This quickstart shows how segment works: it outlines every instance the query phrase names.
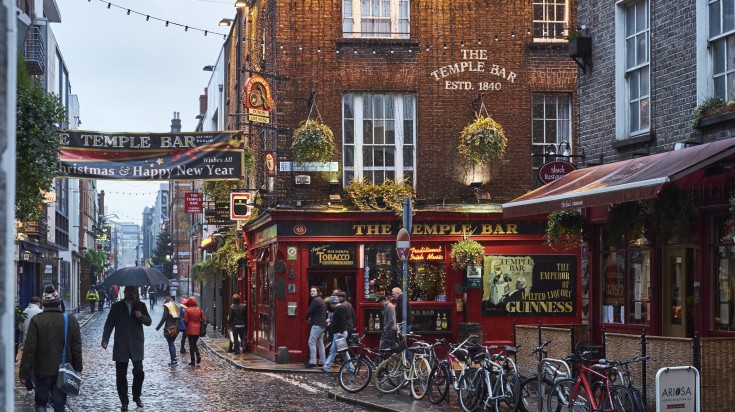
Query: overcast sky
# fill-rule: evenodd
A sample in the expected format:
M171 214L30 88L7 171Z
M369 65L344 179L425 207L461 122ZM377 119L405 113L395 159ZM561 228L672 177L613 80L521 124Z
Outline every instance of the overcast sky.
M169 132L174 112L179 112L183 131L191 131L195 129L199 112L199 96L203 93L212 72L203 71L204 66L215 64L224 41L222 34L229 34L229 27L217 26L221 18L235 18L234 0L111 0L109 9L107 1L93 0L56 0L61 14L61 23L51 24L68 70L72 94L79 96L81 129L105 132ZM117 213L119 220L140 223L143 207L154 205L156 192L162 182L148 183L137 181L106 181L98 180L98 189L106 192L107 213ZM210 31L207 36L193 28ZM147 22L146 15L152 16Z

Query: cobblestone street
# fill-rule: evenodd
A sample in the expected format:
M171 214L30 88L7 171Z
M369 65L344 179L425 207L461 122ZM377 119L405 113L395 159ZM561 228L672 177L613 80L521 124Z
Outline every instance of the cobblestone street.
M186 359L179 358L179 365L170 367L167 343L161 331L156 331L155 327L160 319L162 309L159 304L151 313L153 325L145 328L145 359L143 363L145 372L142 400L146 407L137 410L160 411L171 409L180 409L191 411L326 411L334 409L342 411L366 411L360 407L337 402L327 398L327 392L336 385L335 374L268 373L239 370L200 346L202 357L201 365L196 367L187 366L189 354L181 355ZM69 398L66 409L73 412L92 411L120 411L120 403L115 386L115 365L112 359L112 339L106 351L100 345L104 324L109 308L103 312L90 317L82 329L84 366L82 393L76 398ZM24 388L21 395L16 397L16 411L32 410L33 397L25 394ZM132 385L132 365L128 372L129 389ZM131 410L136 410L130 393Z

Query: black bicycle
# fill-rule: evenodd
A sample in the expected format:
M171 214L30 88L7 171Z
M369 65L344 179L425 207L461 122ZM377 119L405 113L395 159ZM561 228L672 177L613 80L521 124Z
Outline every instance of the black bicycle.
M340 386L346 391L352 393L356 393L361 391L367 387L372 378L373 370L381 363L383 359L380 353L367 348L364 343L364 336L352 335L352 341L348 342L349 350L352 355L350 360L342 364L338 372L338 381Z

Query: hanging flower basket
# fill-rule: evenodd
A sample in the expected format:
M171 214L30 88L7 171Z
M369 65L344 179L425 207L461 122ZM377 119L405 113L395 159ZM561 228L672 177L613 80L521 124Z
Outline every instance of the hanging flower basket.
M334 135L330 128L326 125L316 120L307 120L300 125L294 132L293 136L292 147L295 162L327 162L333 159L335 151Z
M582 233L584 223L584 219L581 211L574 209L572 210L565 210L555 211L549 214L547 220L547 228L546 230L547 244L553 247L559 247L566 249L581 245L583 240Z
M390 179L386 179L382 184L373 184L372 182L361 180L352 180L344 189L345 193L353 205L360 210L393 210L397 215L402 216L403 208L403 199L407 197L413 200L414 196L413 187L404 180L394 181Z
M460 136L460 142L458 148L459 152L475 164L487 163L498 159L502 159L507 145L507 139L504 133L502 126L491 118L487 116L478 115L475 121L464 128Z
M451 250L450 255L452 266L456 269L460 270L470 266L475 266L479 264L484 251L484 249L481 244L473 240L467 239L463 239L451 245Z

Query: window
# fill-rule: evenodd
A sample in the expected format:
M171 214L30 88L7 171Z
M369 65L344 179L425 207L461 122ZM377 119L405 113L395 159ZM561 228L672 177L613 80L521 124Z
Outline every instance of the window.
M648 131L650 124L650 104L649 31L648 0L627 4L624 11L625 26L625 69L626 89L628 96L628 120L627 125L628 135L637 134Z
M410 256L408 262L407 297L412 301L446 301L446 270L444 262L444 247L440 245L419 245L411 248ZM366 245L365 244L366 292L365 300L375 300L378 296L385 295L390 296L393 288L402 286L402 261L397 258L395 245L387 244Z
M562 41L566 35L566 31L569 25L569 9L567 4L567 0L534 0L533 11L533 36L535 40L546 41L553 41L555 40Z
M601 305L600 321L606 323L639 324L647 325L651 323L652 292L651 287L651 250L647 247L648 241L644 236L630 240L626 248L613 248L605 243L601 258L600 283Z
M404 179L410 184L416 180L414 175L416 126L415 117L415 94L361 94L351 93L343 95L343 159L344 181L348 182L353 179L370 181L377 184L382 183L387 179L398 180Z
M714 95L726 101L735 98L735 5L732 0L717 0L709 2L709 40L711 48Z
M715 233L718 235L712 251L713 261L713 272L712 276L713 284L713 304L712 311L713 315L711 319L713 329L719 331L728 331L735 332L735 298L734 294L735 288L735 246L732 240L732 222L728 222L727 216L719 216L714 218Z
M348 38L397 38L404 39L410 36L409 0L343 0L343 37Z
M555 155L550 157L551 152L562 156L565 150L570 154L571 150L569 143L571 139L571 96L567 94L533 94L532 123L532 163L534 179L537 179L538 170L544 163L556 159Z

